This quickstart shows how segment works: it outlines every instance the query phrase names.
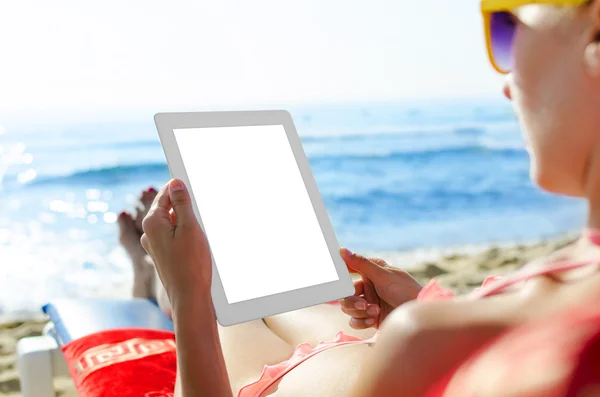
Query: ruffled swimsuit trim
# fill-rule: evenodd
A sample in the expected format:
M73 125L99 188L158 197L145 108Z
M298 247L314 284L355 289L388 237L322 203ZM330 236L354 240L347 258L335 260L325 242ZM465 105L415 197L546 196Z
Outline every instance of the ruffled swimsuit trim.
M321 342L313 348L309 343L300 344L295 350L291 358L278 364L270 366L266 364L260 377L257 381L242 387L238 393L238 397L259 397L269 388L286 374L301 363L322 352L338 346L356 344L367 344L375 342L378 334L369 339L364 340L360 338L348 335L340 331L332 342Z

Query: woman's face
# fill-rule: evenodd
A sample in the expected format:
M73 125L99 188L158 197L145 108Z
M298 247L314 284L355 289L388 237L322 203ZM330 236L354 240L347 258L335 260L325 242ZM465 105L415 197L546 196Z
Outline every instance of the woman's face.
M594 67L594 59L599 57L595 42L600 30L595 15L600 7L596 3L578 8L560 8L544 5L528 5L513 11L519 22L513 45L514 65L505 85L505 94L512 100L525 134L525 138L531 157L531 177L541 188L556 193L574 196L586 196L587 170L593 153L597 152L596 161L600 160L600 60L596 59L598 65Z

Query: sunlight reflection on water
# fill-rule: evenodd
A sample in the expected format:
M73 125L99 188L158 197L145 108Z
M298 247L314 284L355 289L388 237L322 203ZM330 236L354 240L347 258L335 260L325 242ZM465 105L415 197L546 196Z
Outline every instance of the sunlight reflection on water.
M27 170L27 171L19 173L17 177L17 181L22 184L30 183L32 181L36 178L37 174L36 170L32 168L31 168Z

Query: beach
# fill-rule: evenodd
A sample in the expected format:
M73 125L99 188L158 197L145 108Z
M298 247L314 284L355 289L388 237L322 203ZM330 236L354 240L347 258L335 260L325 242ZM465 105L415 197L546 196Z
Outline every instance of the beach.
M465 293L479 286L488 275L505 275L518 269L532 260L544 257L576 240L576 234L572 233L527 244L512 244L498 245L485 248L481 247L452 252L448 250L436 257L430 253L428 260L423 260L424 256L405 252L381 252L377 255L391 265L407 269L422 285L435 277L442 287L449 288L458 294ZM47 320L42 318L5 322L0 325L0 396L16 397L21 395L16 362L16 344L20 338L40 335ZM68 378L57 378L55 381L56 395L62 397L76 396L72 380Z
M40 336L47 320L36 318L37 319L0 323L0 396L13 397L17 397L21 396L19 379L17 366L16 345L19 339L26 337L36 336ZM56 393L56 397L73 397L77 396L72 380L68 377L59 377L54 380Z
M441 285L461 294L479 286L488 275L503 275L536 258L542 257L573 240L569 232L584 227L587 208L585 201L544 193L529 178L530 160L511 107L504 102L451 100L407 104L399 102L340 104L289 107L339 245L361 254L386 260L390 265L409 270L423 285L435 276ZM129 257L119 243L116 219L121 210L134 213L141 192L149 187L159 188L171 178L153 122L153 113L126 121L98 121L29 125L26 120L3 124L0 151L10 156L0 156L0 238L0 273L4 279L0 291L0 395L20 396L15 353L18 338L41 334L45 322L38 309L51 299L87 297L128 299L134 277ZM60 396L73 395L72 380L59 378L55 384Z

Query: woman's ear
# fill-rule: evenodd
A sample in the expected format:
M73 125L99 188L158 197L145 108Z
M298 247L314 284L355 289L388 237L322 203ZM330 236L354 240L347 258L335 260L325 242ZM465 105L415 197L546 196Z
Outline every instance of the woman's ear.
M588 44L585 50L584 60L588 73L593 77L600 77L600 0L593 0L589 5L589 15L591 19L593 32L592 39Z
M585 50L584 59L587 71L593 77L600 77L600 41L596 40L587 45Z
M584 57L584 63L589 74L593 77L600 77L600 0L592 0L589 4L589 16L591 21L592 29L591 41L588 44L585 50Z

